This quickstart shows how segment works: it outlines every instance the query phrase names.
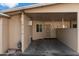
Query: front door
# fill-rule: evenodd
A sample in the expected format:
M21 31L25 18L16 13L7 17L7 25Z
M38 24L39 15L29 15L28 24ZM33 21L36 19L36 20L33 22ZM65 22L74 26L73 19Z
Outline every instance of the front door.
M51 34L50 36L50 31L51 29L50 24L45 24L45 32L46 38L50 38Z

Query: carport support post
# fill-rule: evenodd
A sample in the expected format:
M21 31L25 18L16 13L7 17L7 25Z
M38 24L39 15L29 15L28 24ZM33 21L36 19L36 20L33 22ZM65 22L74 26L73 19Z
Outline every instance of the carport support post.
M79 12L77 12L77 51L79 54Z
M2 36L2 32L3 34L2 28L3 24L2 26L3 20L1 16L0 21L0 54L4 53L3 52L3 45L2 41L3 43L2 39L3 41Z
M30 43L30 29L29 24L30 18L23 12L22 11L21 18L21 38L22 48L21 49L23 53L28 47Z
M24 40L24 12L22 12L21 17L21 38L22 48L21 49L23 53L24 51L24 42L23 44Z

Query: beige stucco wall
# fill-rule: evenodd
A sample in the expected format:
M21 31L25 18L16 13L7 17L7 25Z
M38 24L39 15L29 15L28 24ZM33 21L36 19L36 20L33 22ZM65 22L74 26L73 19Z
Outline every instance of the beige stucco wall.
M2 36L2 43L3 45L2 44L3 50L3 52L6 52L9 48L9 33L8 20L10 19L6 18L3 18L3 20L2 24L3 22L2 33L3 31Z
M5 53L8 49L8 38L9 40L8 35L8 18L2 17L0 17L0 54Z
M56 33L57 37L57 39L58 39L65 44L74 50L77 51L78 47L77 42L78 41L77 36L77 29L75 28L66 29L68 28L64 29L57 29Z
M32 30L32 34L33 40L45 38L44 26L43 27L42 26L43 30L42 32L36 32L36 24L40 24L44 25L44 21L43 23L43 21L33 21Z
M32 30L32 34L33 40L46 38L56 38L56 28L62 28L62 21L61 20L59 21L55 21L54 19L54 22L52 18L52 21L42 21L36 20L38 21L34 20L33 21ZM42 24L43 25L42 29L43 27L43 31L41 32L36 32L36 24ZM66 28L70 28L70 21L65 21L64 24ZM46 25L50 25L48 29L47 30ZM45 28L46 28L46 29L45 30ZM49 30L49 28L50 28L50 29ZM48 31L50 32L47 32ZM49 37L49 35L50 35L50 36Z
M17 44L20 39L21 41L21 34L20 36L21 32L21 19L20 15L15 15L11 16L11 17L9 21L9 46L10 50L12 48L17 48Z
M17 44L19 40L24 41L22 42L23 46L22 44L23 50L23 51L27 48L31 41L30 39L31 37L32 32L31 34L31 28L33 27L29 26L29 22L30 18L28 17L26 16L28 15L23 15L25 16L24 19L24 31L23 29L24 33L24 40L21 39L21 24L22 26L21 21L21 15L14 15L12 16L8 19L3 17L4 18L0 18L0 33L1 31L0 36L0 53L4 53L4 52L8 50L6 49L16 49L17 48Z
M78 38L77 42L78 40L77 44L78 48L77 50L79 53L79 12L77 12L77 40Z
M0 54L3 53L2 48L2 17L0 17Z

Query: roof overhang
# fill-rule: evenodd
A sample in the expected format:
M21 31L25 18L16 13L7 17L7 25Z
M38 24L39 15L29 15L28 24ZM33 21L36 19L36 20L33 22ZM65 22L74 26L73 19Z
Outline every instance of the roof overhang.
M53 13L27 13L27 15L30 19L31 17L31 20L35 20L44 21L48 20L46 21L53 21L51 20L56 21L61 21L62 19L62 18L67 21L73 20L73 21L77 19L77 12L53 12L55 13L51 12Z
M53 5L57 3L37 3L39 4L35 4L27 6L20 7L14 8L9 9L0 11L1 13L5 13L9 12L18 11L22 10L35 8L40 7L46 6L49 5Z

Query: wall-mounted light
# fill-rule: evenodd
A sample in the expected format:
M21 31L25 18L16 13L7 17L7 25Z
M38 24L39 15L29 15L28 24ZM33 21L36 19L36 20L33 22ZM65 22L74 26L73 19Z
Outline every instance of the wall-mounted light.
M32 26L32 20L31 22L30 20L28 25Z

